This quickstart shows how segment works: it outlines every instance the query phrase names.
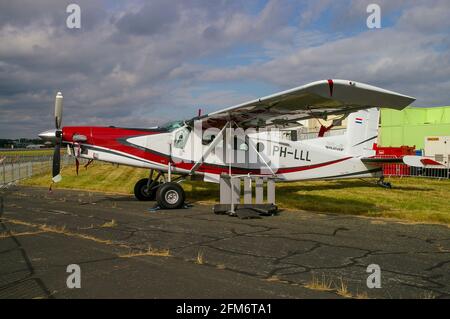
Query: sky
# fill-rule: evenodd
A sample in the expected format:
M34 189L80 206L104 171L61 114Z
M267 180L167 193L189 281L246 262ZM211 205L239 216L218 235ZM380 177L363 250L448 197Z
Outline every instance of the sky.
M53 128L54 95L60 90L64 96L63 125L110 125L130 127L149 127L173 120L195 117L199 108L205 113L319 80L334 78L363 82L416 97L415 106L431 106L450 105L450 0L296 0L245 0L180 0L120 1L70 0L0 0L0 138L36 137L39 132ZM381 9L381 29L367 28L367 5L377 3ZM81 7L81 28L68 29L66 22L69 13L65 10L71 2Z

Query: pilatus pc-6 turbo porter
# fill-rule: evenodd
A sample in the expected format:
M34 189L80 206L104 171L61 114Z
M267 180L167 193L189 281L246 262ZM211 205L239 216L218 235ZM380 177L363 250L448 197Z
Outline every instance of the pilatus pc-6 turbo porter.
M318 179L332 179L374 177L383 177L380 163L387 160L375 158L374 146L378 139L379 107L402 110L416 100L411 97L365 84L343 80L323 80L261 98L190 119L152 128L129 128L90 126L79 126L61 127L63 94L57 93L55 104L55 117L56 129L39 134L42 139L53 139L56 145L53 160L53 182L60 181L60 146L66 145L69 154L78 158L102 161L149 169L149 178L138 180L133 191L138 200L156 200L162 208L179 208L184 204L185 195L180 183L186 176L201 175L207 182L219 182L221 175L257 177L263 176L280 181L294 181ZM299 126L299 121L313 118L326 119L330 114L347 118L346 134L302 140L281 138L270 129L287 129ZM437 165L427 159L414 156L405 156L402 161L409 165L416 166ZM172 174L176 174L179 178L172 180ZM234 134L238 129L244 134Z

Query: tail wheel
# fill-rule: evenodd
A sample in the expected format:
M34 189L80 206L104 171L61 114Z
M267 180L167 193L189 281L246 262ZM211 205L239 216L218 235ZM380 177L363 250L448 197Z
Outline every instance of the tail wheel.
M157 190L156 195L156 199L160 207L166 209L177 209L182 207L184 203L185 199L185 193L182 187L178 183L168 182L161 185Z
M135 184L134 191L135 197L140 201L154 201L156 197L156 194L157 188L153 188L152 190L147 190L147 185L149 185L149 180L148 178L144 178L140 180ZM152 184L152 181L150 181L150 184ZM158 185L159 183L155 184Z

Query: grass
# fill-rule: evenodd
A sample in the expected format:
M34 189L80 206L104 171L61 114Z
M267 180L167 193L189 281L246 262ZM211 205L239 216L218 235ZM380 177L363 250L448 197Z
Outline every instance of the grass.
M0 222L5 222L11 224L29 227L38 230L33 232L31 231L19 233L11 231L0 233L0 239L18 236L33 235L44 233L52 233L64 235L70 237L74 237L95 242L98 243L108 245L116 245L116 246L129 249L130 253L118 255L121 258L129 258L143 256L172 257L169 249L157 249L150 246L145 250L134 251L130 246L120 243L116 243L111 240L99 238L85 234L75 232L66 228L66 226L61 226L33 223L17 219L1 218ZM108 223L108 227L115 227L116 223L113 219L111 222L103 224L101 227L105 227L104 225ZM92 227L85 228L88 229L93 228L93 224ZM114 224L114 226L110 226L110 224Z
M43 233L46 231L40 230L39 231L35 231L19 232L9 231L11 232L4 232L0 233L0 239L2 239L14 237L27 236L31 236Z
M4 151L0 151L0 157L7 156L37 156L52 155L54 151L52 147L51 149L38 149L32 150L34 149L28 150L18 150Z
M436 298L433 292L429 291L422 293L419 298L420 299L434 299Z
M117 222L113 219L109 222L106 222L102 225L99 227L104 228L113 228L117 226Z
M312 280L304 286L306 287L306 288L314 290L323 291L331 291L333 290L332 285L333 285L333 281L329 278L327 278L323 273L321 278L317 277L314 273Z
M369 297L367 293L368 292L357 292L357 293L354 298L357 299L369 299Z
M280 280L279 276L278 276L275 275L271 276L265 279L266 281L271 282L280 282Z
M197 255L196 262L196 264L202 265L204 264L204 260L203 253L202 251L199 251Z
M119 255L119 257L124 258L128 258L145 256L164 257L171 257L171 255L169 249L157 249L150 247L148 249L141 251L131 252L127 254Z
M342 278L340 278L340 283L336 288L336 290L337 294L343 297L348 298L352 298L352 294L349 292L347 284L346 284Z
M131 194L136 181L142 178L147 177L148 173L146 170L122 166L117 167L116 165L93 162L86 170L81 164L78 175L76 175L75 166L66 166L62 169L61 174L63 178L61 182L53 186L56 188L66 188L121 193ZM51 182L51 178L50 173L37 175L30 179L24 180L23 184L28 185L43 186L48 187Z
M61 234L70 237L75 237L100 243L110 245L114 244L111 240L107 240L88 235L71 231L66 229L66 226L59 226L43 224L37 224L24 221L15 219L3 218L2 221L12 224L25 226L38 229L42 232Z
M342 277L335 283L332 278L328 278L324 274L320 277L315 274L313 274L311 281L307 283L304 287L312 290L321 291L333 292L342 297L347 298L364 299L368 299L368 296L366 292L357 292L355 296L349 291L347 283L343 279Z
M358 179L329 181L307 181L277 184L277 203L281 209L303 210L318 212L401 219L410 222L440 223L450 225L450 208L447 201L450 196L450 180L441 180L414 178L392 178L387 180L393 184L392 190L382 188ZM53 187L110 192L128 194L132 194L134 185L136 181L149 175L147 170L94 162L87 170L80 166L79 177L75 173L75 167L65 167L62 172L63 180ZM210 204L218 202L219 192L219 185L194 181L187 181L182 184L188 200ZM42 174L23 181L24 185L49 187L50 182L50 174Z

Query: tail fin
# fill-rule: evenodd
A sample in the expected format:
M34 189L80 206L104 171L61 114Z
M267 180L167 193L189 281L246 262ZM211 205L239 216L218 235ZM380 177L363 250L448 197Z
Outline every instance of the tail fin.
M350 155L368 157L376 155L373 149L373 144L378 142L378 131L380 112L378 108L370 108L372 109L363 110L349 114L347 122L346 141L345 151Z

